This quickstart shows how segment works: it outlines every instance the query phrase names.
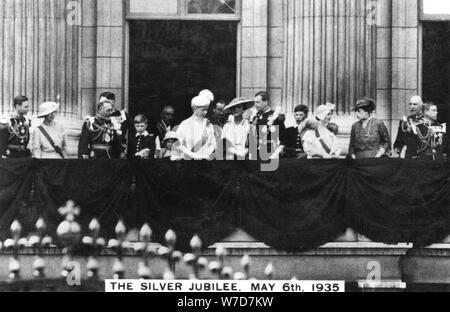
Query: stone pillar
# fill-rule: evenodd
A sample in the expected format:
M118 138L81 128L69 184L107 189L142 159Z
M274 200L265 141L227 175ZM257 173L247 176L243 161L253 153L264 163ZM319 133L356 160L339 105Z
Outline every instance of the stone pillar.
M410 97L419 93L420 88L419 85L419 47L418 43L419 37L418 4L419 0L392 0L392 108L391 112L393 121L392 125L394 140L397 135L398 123L402 116L407 115L408 102Z
M283 47L284 43L283 6L283 1L277 0L268 0L268 59L267 88L271 95L272 102L275 106L279 106L283 105L283 109L288 113L292 112L293 108L285 106L288 103L282 103L283 71Z
M377 111L377 117L385 122L388 129L391 129L392 114L392 63L392 7L391 0L378 0L376 11L377 15L377 57L376 61L377 65L377 78L376 89Z
M124 85L123 81L124 73L124 36L125 38L124 0L83 0L82 38L81 67L82 78L81 79L81 118L95 113L95 108L99 95L103 92L110 91L116 94L116 100L118 108L124 108Z
M97 45L97 34L96 30L97 16L97 0L83 0L82 5L82 10L83 14L82 21L82 30L81 34L82 38L80 70L81 74L81 116L77 116L82 119L88 115L92 115L94 111L96 92L96 67Z
M267 90L268 84L267 78L268 58L268 0L242 0L241 42L240 73L240 92L241 96L249 97L253 97L256 92L263 90Z
M125 21L124 16L125 14L124 9L125 5L123 0L97 0L97 16L96 33L97 39L96 68L96 98L103 92L110 91L116 94L117 109L122 109L124 101L124 86L123 82L124 72L123 60L124 52L124 31Z

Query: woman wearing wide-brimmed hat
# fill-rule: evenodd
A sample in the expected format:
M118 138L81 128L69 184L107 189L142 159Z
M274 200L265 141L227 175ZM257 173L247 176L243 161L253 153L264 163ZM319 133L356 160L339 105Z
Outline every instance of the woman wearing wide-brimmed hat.
M62 159L67 158L66 147L66 136L63 125L54 121L59 109L59 104L52 102L44 102L40 107L38 117L44 119L41 125L34 130L32 138L32 154L34 158L45 159Z
M336 135L329 130L328 126L330 125L333 113L336 108L335 104L327 103L316 108L314 116L317 120L308 122L306 128L308 129L303 137L303 144L304 150L308 157L308 159L325 159L340 158L341 152L337 144Z
M389 155L391 148L391 139L387 128L383 122L373 117L373 115L376 109L376 104L374 100L369 98L364 98L356 102L354 110L359 121L352 126L351 137L349 151L349 156L355 159L377 158L386 157Z
M255 101L240 97L235 99L225 107L224 111L231 113L229 120L225 125L222 132L222 140L225 153L225 158L228 160L243 159L247 158L249 152L248 150L249 136L251 125L249 121L243 117L245 111L246 111L254 106L254 102Z

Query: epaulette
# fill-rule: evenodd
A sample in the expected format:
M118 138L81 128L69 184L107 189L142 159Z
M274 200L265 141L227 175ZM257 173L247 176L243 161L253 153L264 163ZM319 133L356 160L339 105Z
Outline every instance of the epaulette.
M0 115L0 124L6 125L10 125L11 123L11 119L6 116Z
M24 115L23 118L24 116L25 124L26 126L30 126L31 124L31 120L28 116Z
M11 121L8 117L4 116L0 116L0 130L6 129L11 126Z
M126 121L127 119L127 111L126 110L122 110L121 113L121 117L123 121Z
M115 118L111 118L111 122L115 131L120 135L122 134L120 129L122 128L122 124Z
M94 130L93 126L95 122L95 117L91 116L87 116L86 118L85 116L85 122L88 126L89 130L93 131Z

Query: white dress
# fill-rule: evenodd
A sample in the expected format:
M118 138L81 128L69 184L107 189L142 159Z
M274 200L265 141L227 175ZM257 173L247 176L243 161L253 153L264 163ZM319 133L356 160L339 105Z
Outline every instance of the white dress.
M63 159L55 150L39 128L37 126L33 131L32 135L31 146L32 154L34 158L43 159ZM66 148L67 140L65 131L63 125L55 122L50 126L42 124L42 126L53 140L56 146L59 146L62 150L64 155L66 152Z
M194 116L193 116L181 123L177 130L177 137L180 143L180 148L183 153L183 158L188 160L193 158L210 159L213 155L217 145L213 125L205 118L200 119Z
M321 125L318 128L320 138L318 138L316 134L316 130L309 130L304 134L303 139L303 148L309 159L320 158L328 158L339 157L341 152L337 145L337 141L336 136L325 127ZM320 140L321 138L331 151L329 154L322 145Z
M230 120L224 127L222 133L222 140L225 140L227 145L223 146L226 151L226 160L234 160L235 154L244 155L248 154L247 149L247 145L249 137L250 129L250 123L247 119L243 119L241 123L237 125L234 121L234 118L230 118Z

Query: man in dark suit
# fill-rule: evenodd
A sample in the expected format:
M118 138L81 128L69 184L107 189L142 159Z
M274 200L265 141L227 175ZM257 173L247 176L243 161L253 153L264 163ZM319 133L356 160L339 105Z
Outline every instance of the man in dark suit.
M165 147L163 143L167 133L174 130L174 121L175 111L174 107L170 105L165 105L160 115L160 120L156 123L156 127L153 131L149 131L155 133L156 145L156 153L157 157L159 153Z

